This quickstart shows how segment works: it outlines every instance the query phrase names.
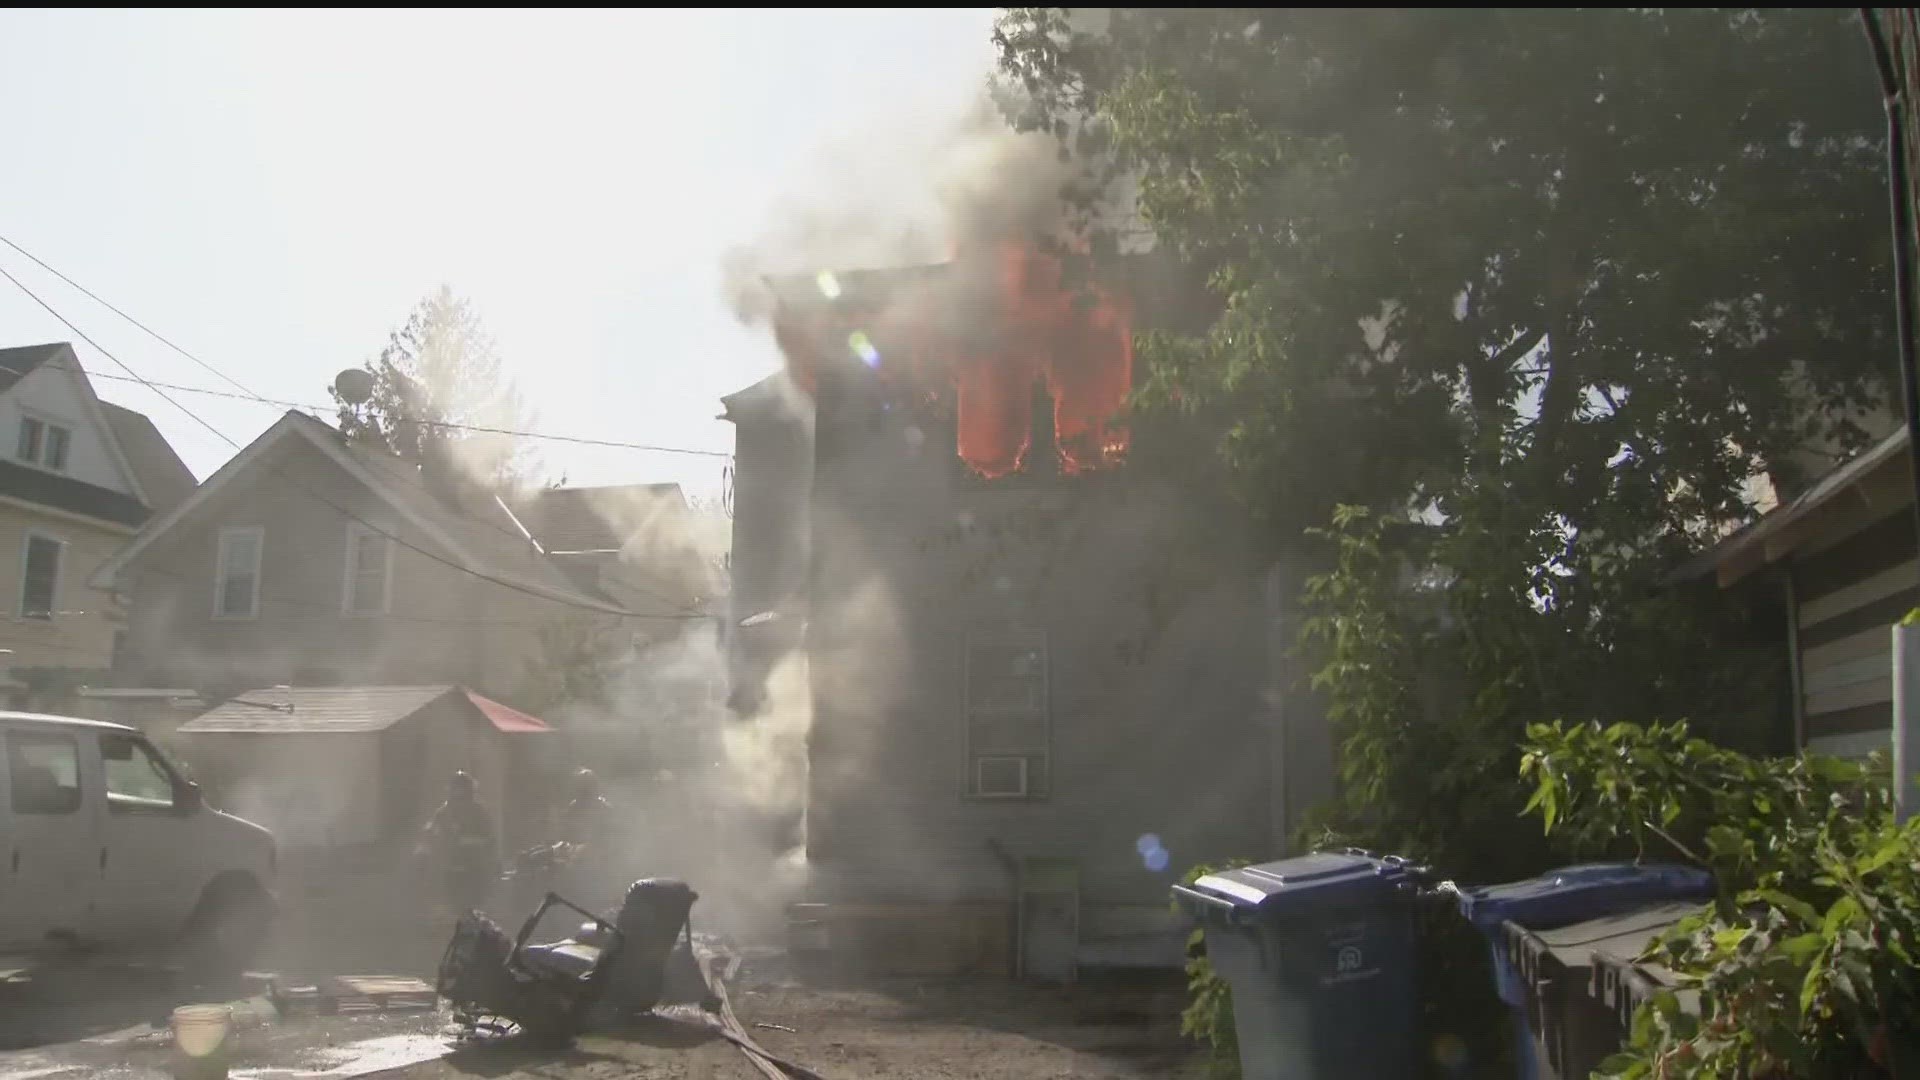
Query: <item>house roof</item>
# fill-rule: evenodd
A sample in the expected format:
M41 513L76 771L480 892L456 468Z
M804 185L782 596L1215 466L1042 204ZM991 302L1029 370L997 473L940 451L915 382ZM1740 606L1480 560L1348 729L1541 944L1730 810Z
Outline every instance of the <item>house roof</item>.
M1827 473L1798 496L1719 542L1669 575L1670 583L1696 579L1709 573L1717 573L1723 585L1729 584L1757 568L1777 560L1792 543L1791 534L1817 512L1832 506L1842 496L1881 470L1897 467L1904 458L1909 438L1904 424L1874 445Z
M683 491L677 482L610 486L542 489L521 500L515 511L547 552L573 552L619 550L631 539L645 517L662 510L683 511L688 507Z
M139 528L149 517L149 509L135 496L90 484L70 477L0 459L0 494L13 498L132 528Z
M9 390L23 378L48 361L60 355L62 351L69 348L64 342L0 349L0 394Z
M49 475L44 479L27 474L39 471L29 469L0 478L0 493L65 511L136 528L154 512L153 493L148 491L146 470L135 468L131 451L138 449L178 462L170 447L145 418L128 410L121 410L139 421L128 427L146 426L151 432L151 443L129 444L110 412L118 407L101 402L69 342L57 342L0 349L0 394L7 393L35 371L50 366L63 371L79 395L83 409L131 491L131 496L62 476ZM153 471L165 481L164 464ZM137 514L129 508L129 503L140 508Z
M179 732L198 734L256 733L261 734L288 734L359 733L381 731L453 694L472 715L504 733L532 733L552 730L545 722L455 685L414 686L276 687L249 691L180 726Z
M583 588L550 561L538 556L512 523L512 519L494 498L432 486L418 467L396 455L351 444L336 429L305 413L291 410L171 510L152 519L132 541L101 566L90 581L97 587L106 587L157 540L184 521L234 479L258 468L273 468L263 459L273 448L293 440L319 450L443 548L450 561L476 575L552 599L617 615L634 614Z
M101 406L113 435L119 442L146 495L149 509L154 513L162 513L173 508L191 495L199 482L150 419L146 415L110 402L102 401Z

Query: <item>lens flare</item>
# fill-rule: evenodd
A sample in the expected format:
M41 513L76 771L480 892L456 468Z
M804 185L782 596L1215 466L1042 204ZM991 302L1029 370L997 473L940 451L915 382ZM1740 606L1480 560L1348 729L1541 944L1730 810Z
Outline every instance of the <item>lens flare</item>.
M877 368L881 360L880 354L864 331L855 330L848 336L848 344L851 351L864 363L870 368Z
M816 275L816 284L822 294L829 300L838 299L841 294L841 288L836 276L831 271L823 270Z

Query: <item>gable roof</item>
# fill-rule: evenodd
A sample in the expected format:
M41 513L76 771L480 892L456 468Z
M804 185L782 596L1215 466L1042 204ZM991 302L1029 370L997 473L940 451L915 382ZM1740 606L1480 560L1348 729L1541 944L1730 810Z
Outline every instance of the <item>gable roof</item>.
M276 447L289 443L318 450L443 549L450 562L474 575L560 602L589 607L610 615L634 614L596 595L589 595L556 567L534 555L529 545L513 531L503 511L497 521L480 516L485 506L455 506L452 499L431 489L417 467L393 454L352 446L339 431L305 413L291 410L173 508L149 521L135 538L98 569L89 582L96 588L109 588L117 576L160 538L179 526L235 479L261 468L273 468L264 459Z
M115 466L139 503L147 505L148 494L140 476L135 470L83 366L68 342L58 342L0 350L0 394L8 393L21 381L43 367L52 367L64 373L80 396L82 406Z
M364 733L384 730L455 693L470 718L483 720L502 733L533 733L553 730L545 722L458 686L441 684L418 686L271 687L246 692L181 725L178 731L191 734L236 733L287 734Z
M119 441L146 495L149 511L163 514L189 497L199 482L147 415L104 400L101 406L113 435Z
M0 394L9 390L23 378L70 347L62 343L44 344L0 349Z

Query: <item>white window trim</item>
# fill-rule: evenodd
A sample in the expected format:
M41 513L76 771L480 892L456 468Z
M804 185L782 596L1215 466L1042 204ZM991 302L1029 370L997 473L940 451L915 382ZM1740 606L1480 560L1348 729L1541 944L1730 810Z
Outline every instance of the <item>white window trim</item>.
M343 559L343 583L341 605L342 614L349 617L377 617L390 613L393 587L394 542L388 534L356 521L347 524L345 552ZM376 538L380 540L384 565L382 569L382 593L377 609L354 609L353 604L355 590L357 541L362 538Z
M23 620L50 623L56 621L60 609L61 577L65 569L68 544L64 538L38 529L26 529L23 534L20 558L19 588L16 598L16 616ZM49 604L49 613L45 619L26 615L26 596L28 564L31 541L36 538L53 543L57 549L52 595Z
M68 421L34 409L22 407L20 411L20 423L16 427L15 443L10 449L10 459L16 462L57 475L70 475L76 432L75 425ZM53 469L45 464L50 440L48 433L56 427L66 432L67 460L61 469ZM42 428L41 438L35 459L19 457L19 435L28 419L40 424Z
M1008 631L970 632L965 636L962 681L962 697L965 755L964 793L968 799L1045 799L1051 794L1052 706L1051 687L1052 661L1049 637L1044 630L1017 629ZM976 711L973 700L972 660L975 649L981 646L1035 647L1042 655L1040 726L1039 746L1030 747L975 746L973 733ZM978 771L981 758L1017 757L1023 759L1026 794L1018 796L983 794L978 783ZM1045 791L1035 792L1032 786L1031 763L1035 760L1045 763L1048 780Z
M262 588L261 571L264 552L264 528L257 526L222 527L218 535L213 581L212 618L223 621L243 621L255 619L259 614ZM227 552L232 539L244 535L254 537L252 573L253 583L249 610L244 614L228 614L222 612L222 602L225 591L224 580Z

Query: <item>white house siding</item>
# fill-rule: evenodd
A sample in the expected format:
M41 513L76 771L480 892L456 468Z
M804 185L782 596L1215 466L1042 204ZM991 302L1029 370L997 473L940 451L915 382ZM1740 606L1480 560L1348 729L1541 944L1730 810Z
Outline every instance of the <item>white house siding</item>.
M72 439L64 474L79 481L124 494L136 494L135 489L113 453L90 402L85 399L74 375L65 366L73 362L69 352L27 373L0 401L0 454L12 460L17 452L22 415L32 415L69 429Z

